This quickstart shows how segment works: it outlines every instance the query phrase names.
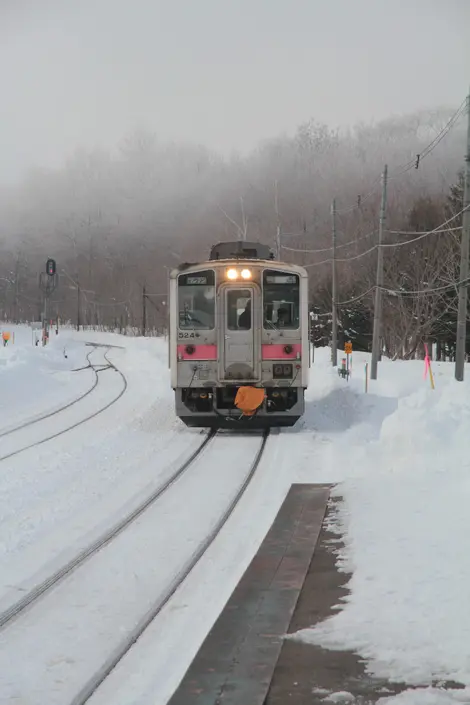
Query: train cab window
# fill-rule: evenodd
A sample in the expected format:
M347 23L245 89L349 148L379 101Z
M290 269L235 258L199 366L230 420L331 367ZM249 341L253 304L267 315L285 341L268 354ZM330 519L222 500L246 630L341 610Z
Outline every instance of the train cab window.
M204 271L182 274L178 278L178 288L179 328L183 330L212 330L215 326L215 274L214 270L206 270Z
M299 328L299 300L300 280L298 275L287 272L282 272L274 270L264 270L263 275L263 324L264 328L273 330L288 329L294 330Z
M248 289L229 289L227 292L227 328L232 331L237 330L250 330L252 325L251 310L251 291Z

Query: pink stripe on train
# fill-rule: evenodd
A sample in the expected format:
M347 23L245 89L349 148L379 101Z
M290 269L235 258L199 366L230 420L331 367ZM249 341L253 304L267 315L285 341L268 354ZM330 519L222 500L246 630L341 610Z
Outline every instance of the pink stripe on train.
M217 360L217 345L195 345L191 343L177 346L177 354L179 359L188 360Z
M262 345L262 360L297 359L297 354L301 355L301 344L297 343L289 344L291 343L286 343L282 344L266 344ZM286 352L285 348L291 349L291 352Z
M191 343L181 345L180 343L177 347L177 354L179 359L186 360L217 360L217 345L195 345ZM301 355L301 344L297 343L292 344L287 343L283 344L262 344L262 360L269 360L297 359L297 354ZM286 346L292 349L289 353L285 351Z

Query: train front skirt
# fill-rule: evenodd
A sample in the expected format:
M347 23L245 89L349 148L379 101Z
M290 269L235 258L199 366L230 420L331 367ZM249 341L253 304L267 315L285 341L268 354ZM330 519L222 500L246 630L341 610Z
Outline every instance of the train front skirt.
M244 396L239 394L240 387L225 386L213 388L184 388L175 390L176 415L189 427L206 428L254 428L259 429L273 427L292 427L304 413L304 389L299 387L276 387L263 389L264 393L261 404L254 409L251 399L247 404L246 414L235 401Z

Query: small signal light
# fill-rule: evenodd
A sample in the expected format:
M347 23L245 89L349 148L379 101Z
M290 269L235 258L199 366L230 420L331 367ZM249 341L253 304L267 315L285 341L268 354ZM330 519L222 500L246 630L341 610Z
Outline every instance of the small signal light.
M46 263L46 273L50 276L54 276L56 272L56 263L54 259L49 258Z
M227 272L227 278L231 280L236 280L238 277L238 273L236 269L228 269Z
M241 275L243 279L248 280L246 279L251 279L252 275L251 271L248 269L244 269L241 271Z

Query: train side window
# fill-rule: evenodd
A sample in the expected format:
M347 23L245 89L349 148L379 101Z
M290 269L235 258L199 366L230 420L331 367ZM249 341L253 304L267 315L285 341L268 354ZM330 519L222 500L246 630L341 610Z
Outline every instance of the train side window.
M241 330L250 330L252 325L251 314L251 291L247 289L229 289L227 292L227 328L232 331Z
M284 329L295 330L299 328L299 302L300 280L298 275L287 272L283 272L275 270L264 270L263 275L263 325L265 329L277 330Z
M179 320L178 325L181 330L212 330L215 326L215 274L214 269L179 275L178 280L178 300Z

